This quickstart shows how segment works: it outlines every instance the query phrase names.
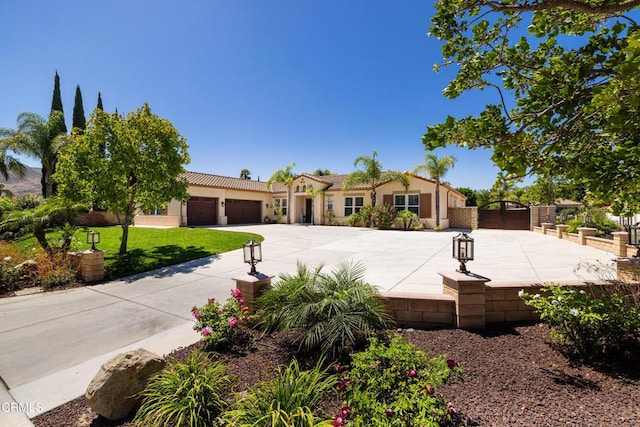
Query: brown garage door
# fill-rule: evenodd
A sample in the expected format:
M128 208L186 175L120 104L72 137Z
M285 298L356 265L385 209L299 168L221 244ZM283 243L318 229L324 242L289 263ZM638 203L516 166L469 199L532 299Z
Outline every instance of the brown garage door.
M213 225L217 224L218 210L217 208L218 204L218 198L190 197L187 202L187 225L191 226L198 225Z
M261 202L259 201L229 199L225 199L225 211L227 218L227 224L238 224L261 223Z

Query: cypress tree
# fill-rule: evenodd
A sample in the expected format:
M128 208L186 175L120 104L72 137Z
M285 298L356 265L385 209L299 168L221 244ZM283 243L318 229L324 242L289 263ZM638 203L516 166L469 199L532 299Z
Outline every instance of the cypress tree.
M56 69L54 81L54 87L51 108L50 120L51 122L51 117L55 110L61 113L61 120L57 121L58 125L50 127L49 144L53 144L53 139L58 135L67 133L67 129L64 118L64 112L62 102L60 87L60 79ZM42 191L43 197L48 197L57 193L57 186L55 182L52 183L52 194L48 194L46 180L52 178L45 176L44 173L41 179ZM52 153L51 166L51 175L55 174L57 159L57 152ZM45 169L43 163L43 170Z
M98 94L98 96L97 109L104 111L103 106L101 95L100 91Z
M60 79L56 69L54 84L54 88L52 102L51 107L51 111L57 110L64 114L60 88ZM61 124L58 132L56 132L54 136L61 133L67 133L67 128L64 119Z
M84 131L86 127L86 120L84 112L83 105L81 90L79 85L77 85L75 95L73 114L73 122L72 127L80 129Z

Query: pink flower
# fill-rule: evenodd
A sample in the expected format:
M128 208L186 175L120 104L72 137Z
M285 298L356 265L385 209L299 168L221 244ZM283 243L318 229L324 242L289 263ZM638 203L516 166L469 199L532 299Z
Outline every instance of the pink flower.
M417 373L415 369L410 369L408 373L409 377L416 377L417 375Z
M201 334L204 336L209 336L212 332L213 331L211 327L207 326L206 327L202 329Z
M232 317L229 321L229 327L233 328L237 325L238 321L239 320L235 317Z
M435 391L434 387L432 385L428 385L425 387L427 392L429 395L433 395Z
M245 300L243 298L239 298L238 301L238 303L242 305L245 304Z
M385 412L387 416L391 417L392 415L393 417L394 412L392 408L387 408Z
M459 367L459 363L452 359L448 359L447 362L448 367L451 369L456 368L454 367Z
M224 312L223 308L219 308L217 311L217 314L222 314Z
M215 303L216 299L213 297L212 297L208 299L208 303L211 304L211 303Z
M332 424L332 426L337 427L341 427L344 425L344 421L342 417L340 416L336 416L333 421Z
M197 307L195 306L193 306L191 310L192 314L193 313L197 311Z
M240 289L231 289L232 297L235 298L240 298L242 297L242 293Z
M349 418L350 414L350 410L351 411L349 406L346 405L342 407L341 412L342 418L345 419Z
M199 318L201 314L200 311L195 311L193 314L196 319L200 319Z
M249 310L249 307L247 306L242 306L241 309L242 312L245 312Z
M338 372L342 369L340 365L339 364L335 364L333 368L334 372Z
M457 409L455 407L454 408L450 402L448 405L447 411L449 415L453 415L457 414Z

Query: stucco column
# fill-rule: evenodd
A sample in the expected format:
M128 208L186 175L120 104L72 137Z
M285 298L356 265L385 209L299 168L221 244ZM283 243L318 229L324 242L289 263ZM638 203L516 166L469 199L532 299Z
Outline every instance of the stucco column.
M84 282L93 282L103 280L105 275L104 260L104 250L87 250L82 252L74 252L70 254L78 259L78 275Z
M549 230L553 229L553 228L555 224L553 223L552 223L545 222L541 224L542 229L542 233L546 235L548 231Z
M455 317L456 327L463 329L483 329L486 325L486 308L485 285L490 279L471 273L465 274L454 271L452 272L447 271L437 273L443 277L443 290L445 295L449 295L453 297L455 301Z

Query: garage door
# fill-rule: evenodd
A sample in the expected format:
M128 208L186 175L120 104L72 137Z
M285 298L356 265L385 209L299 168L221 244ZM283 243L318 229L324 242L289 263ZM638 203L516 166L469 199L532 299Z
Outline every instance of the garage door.
M230 199L225 199L225 211L227 218L227 224L238 224L261 223L261 201Z
M218 202L218 198L190 197L187 202L187 225L191 226L198 225L213 225L217 224L218 210L217 211Z

